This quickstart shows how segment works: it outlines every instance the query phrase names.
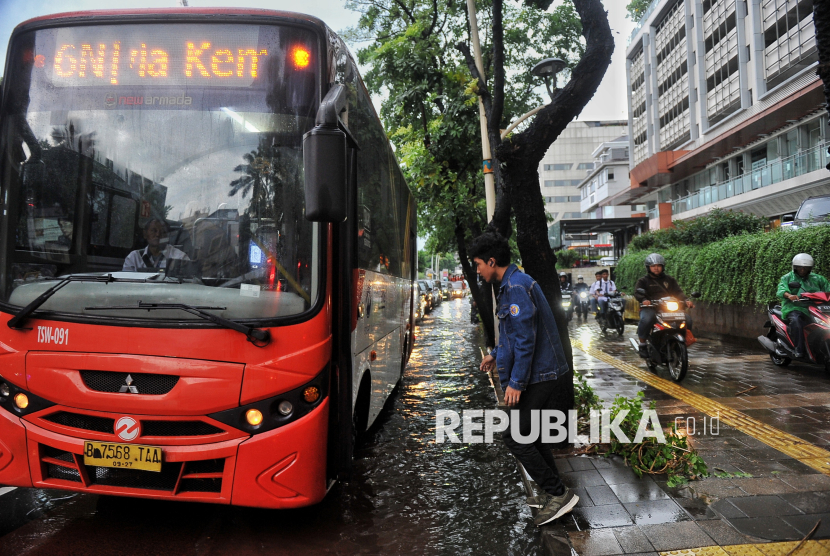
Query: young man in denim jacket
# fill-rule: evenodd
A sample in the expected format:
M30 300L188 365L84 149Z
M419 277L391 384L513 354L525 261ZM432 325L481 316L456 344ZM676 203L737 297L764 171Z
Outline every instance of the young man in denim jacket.
M482 360L481 369L489 372L496 366L505 396L504 401L511 409L511 421L518 416L520 436L527 437L531 430L531 420L539 416L530 414L534 410L554 409L554 392L572 378L551 309L538 284L529 276L519 271L515 264L510 264L510 252L508 242L497 233L487 232L474 240L469 251L481 277L491 284L498 285L497 313L499 325L499 344ZM579 498L561 482L551 450L552 445L543 443L541 434L533 443L521 443L512 437L512 424L502 433L505 444L521 463L530 476L544 492L527 500L530 506L541 508L533 520L538 527L572 511Z

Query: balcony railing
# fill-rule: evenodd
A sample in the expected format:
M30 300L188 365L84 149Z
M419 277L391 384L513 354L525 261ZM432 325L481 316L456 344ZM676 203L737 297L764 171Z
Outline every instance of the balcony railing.
M629 44L637 33L641 29L645 22L654 10L659 2L661 0L652 0L643 15L637 23L630 36L628 40Z
M821 143L810 149L799 152L786 158L773 160L767 164L741 176L704 188L672 202L673 215L695 209L786 180L825 168L828 162L827 149L829 143Z

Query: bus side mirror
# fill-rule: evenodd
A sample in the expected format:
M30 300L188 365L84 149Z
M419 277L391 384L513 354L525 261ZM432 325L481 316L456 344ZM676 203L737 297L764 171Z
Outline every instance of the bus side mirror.
M347 169L346 158L347 135L339 126L339 114L345 108L346 90L343 85L336 84L330 90L319 107L314 128L303 136L303 149L305 196L305 219L316 222L343 222L346 216Z

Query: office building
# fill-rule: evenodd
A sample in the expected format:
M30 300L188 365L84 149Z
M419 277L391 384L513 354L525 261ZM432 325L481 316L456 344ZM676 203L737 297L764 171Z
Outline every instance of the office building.
M613 204L647 203L650 228L670 226L673 220L694 218L717 207L745 211L770 218L772 223L793 210L808 196L830 193L830 174L827 170L827 119L821 82L815 73L818 58L811 0L654 0L633 34L627 52L630 152L630 186L613 198Z

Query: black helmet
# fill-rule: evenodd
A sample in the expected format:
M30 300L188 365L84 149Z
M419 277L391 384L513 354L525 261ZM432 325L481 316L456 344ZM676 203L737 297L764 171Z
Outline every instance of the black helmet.
M662 265L665 269L665 260L663 256L657 253L652 253L647 256L644 263L647 268L654 265Z

